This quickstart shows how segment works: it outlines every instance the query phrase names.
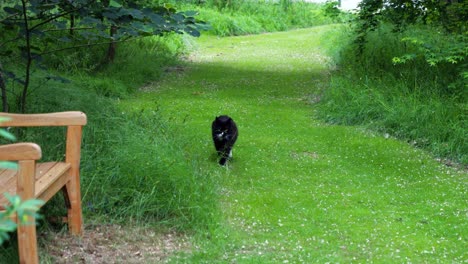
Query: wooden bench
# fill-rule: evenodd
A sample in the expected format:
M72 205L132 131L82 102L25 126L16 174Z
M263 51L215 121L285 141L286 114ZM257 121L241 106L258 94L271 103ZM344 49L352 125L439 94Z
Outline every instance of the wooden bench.
M67 126L65 161L36 163L42 157L41 148L35 143L17 143L0 146L0 160L11 161L18 161L19 170L0 169L0 211L4 210L8 202L3 194L7 192L12 195L19 195L23 201L32 198L40 199L46 202L59 191L63 192L68 213L66 219L68 223L70 233L79 236L82 232L82 218L80 184L80 155L82 132L82 128L87 122L86 115L81 112L65 112L45 114L12 114L0 112L0 117L7 117L11 120L0 123L0 127L62 126ZM32 264L39 263L37 248L36 225L20 225L17 230L19 255L20 263Z

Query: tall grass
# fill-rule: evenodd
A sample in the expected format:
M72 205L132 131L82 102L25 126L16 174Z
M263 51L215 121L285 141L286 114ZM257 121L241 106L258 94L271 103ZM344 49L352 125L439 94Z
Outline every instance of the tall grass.
M129 98L136 89L159 78L167 66L174 64L179 56L185 52L182 45L183 37L171 36L165 39L157 38L143 40L121 46L115 62L94 75L70 75L71 84L43 87L30 97L30 105L34 106L33 112L49 112L65 110L82 110L88 115L89 120L84 132L82 160L82 189L84 214L91 218L105 215L117 222L130 220L145 223L148 218L157 219L171 227L186 229L193 226L206 224L213 215L216 207L215 203L213 182L204 178L204 173L197 168L197 161L184 157L184 150L187 140L179 136L168 120L162 118L157 105L151 105L137 110L124 107L116 98ZM27 133L28 139L40 143L46 150L52 146L62 145L48 129ZM53 155L58 151L52 150L43 152Z
M342 31L335 32L329 36L329 41L340 39L342 44L329 50L337 64L336 70L332 75L329 88L324 90L319 115L326 120L335 123L351 125L365 125L382 132L405 140L417 146L430 150L438 157L451 159L468 165L468 145L466 141L467 129L466 101L467 95L463 82L457 67L448 64L437 67L431 67L424 59L420 58L403 65L392 65L392 58L407 53L417 53L419 52L400 40L407 34L417 35L434 39L433 34L439 35L434 45L444 46L448 44L441 35L433 30L414 28L404 33L399 34L392 32L383 26L377 31L371 34L364 53L360 57L351 42L353 38L351 34L347 34Z
M162 117L158 105L153 104L137 109L127 107L119 102L121 98L131 98L133 93L144 85L155 81L162 75L167 67L176 63L179 57L186 53L183 43L187 41L184 36L171 36L167 38L157 38L147 39L119 46L115 63L99 70L85 72L71 68L63 72L67 65L72 65L77 55L71 54L55 65L62 77L69 79L70 83L49 82L40 86L35 85L43 82L43 75L38 70L32 79L35 88L28 98L29 112L37 113L76 110L85 112L88 117L88 123L84 129L81 164L82 200L85 223L111 223L148 225L191 232L209 229L216 220L218 210L216 177L206 177L206 172L201 169L196 158L189 157L184 154L190 140L179 134L171 124L171 120ZM43 161L62 159L64 151L64 128L27 128L17 140L36 142L43 148ZM55 197L40 211L46 218L63 214L63 200L59 197ZM0 262L14 263L17 255L11 243L0 248ZM14 87L13 83L8 83L8 87ZM15 105L12 99L11 106Z
M212 26L208 33L220 36L225 36L255 34L266 32L282 31L291 29L308 27L333 23L334 19L328 16L324 10L323 5L299 1L283 1L279 2L271 1L230 1L230 3L220 8L218 4L212 2L208 2L202 5L196 5L186 0L184 5L175 0L174 4L179 5L184 9L198 10L200 19L208 22Z
M197 161L185 156L184 149L188 143L186 139L177 136L178 134L169 124L168 120L162 120L155 106L153 109L143 109L137 112L127 109L113 117L119 127L115 135L110 135L104 131L106 137L111 137L108 151L98 153L108 157L104 159L100 158L98 163L88 162L88 166L83 169L83 173L90 173L82 180L90 183L84 187L83 197L87 211L103 215L111 216L117 222L131 219L140 223L144 223L151 219L167 225L167 227L187 230L196 227L206 227L210 222L216 208L216 194L215 185L212 178L207 178L197 165ZM106 117L103 122L110 117Z

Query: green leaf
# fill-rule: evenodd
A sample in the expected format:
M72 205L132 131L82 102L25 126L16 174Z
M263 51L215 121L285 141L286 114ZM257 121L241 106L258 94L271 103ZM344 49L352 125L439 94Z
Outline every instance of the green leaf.
M35 211L39 210L39 209L44 203L42 200L32 199L22 202L21 205L20 204L19 209L27 211Z
M81 18L80 24L84 26L92 26L101 24L102 22L98 19L87 16L82 19Z
M0 245L4 243L3 242L9 239L8 233L6 232L2 232L1 228L0 231Z
M158 27L163 25L164 23L165 25L165 21L164 18L160 15L153 13L151 14L148 15L148 16L151 20L151 21L154 25Z
M122 7L122 3L121 5L120 1L115 0L111 0L109 4L110 7L115 7L119 8Z
M174 12L176 10L174 6L172 4L168 3L164 3L163 6L166 10L170 12Z
M140 20L144 18L144 17L141 11L136 9L122 9L119 11L119 15L121 16L128 15L136 19Z
M197 15L198 13L197 11L191 10L190 11L186 11L184 12L185 16L187 16L192 17Z
M0 137L3 137L9 140L14 141L16 140L16 137L15 136L4 129L0 129Z
M66 43L73 41L71 39L65 36L62 37L57 40L61 42L68 42Z
M4 193L5 198L6 197L10 204L11 205L10 208L14 208L15 209L20 205L21 201L20 197L17 195L13 195L13 196L8 193Z
M436 66L437 65L437 61L432 59L431 59L427 60L427 61L430 66Z
M119 18L119 15L114 12L106 11L107 12L103 12L102 15L107 18L111 20L115 20Z
M15 9L17 8L8 7L4 7L3 9L6 13L11 14L17 14L21 13L21 10Z
M50 23L56 27L56 28L60 29L64 30L62 29L66 29L67 25L67 22L65 21L54 21Z
M18 168L18 167L17 163L13 162L5 161L0 161L0 168L4 169L8 169L17 170Z
M17 226L16 223L9 219L5 220L2 219L5 217L1 217L0 220L0 232L11 232L15 230ZM0 242L1 240L3 238L0 238ZM7 236L6 238L8 238Z
M8 117L4 117L0 116L0 123L3 122L11 120L12 119Z
M184 18L184 16L182 14L178 13L171 16L177 23L183 22Z
M194 37L200 37L201 35L201 33L197 30L196 29L189 26L188 25L187 29L184 30L185 32Z

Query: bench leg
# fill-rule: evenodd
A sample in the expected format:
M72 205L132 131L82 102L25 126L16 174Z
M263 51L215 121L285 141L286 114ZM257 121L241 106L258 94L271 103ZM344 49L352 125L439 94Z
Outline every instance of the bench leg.
M66 198L68 201L68 222L70 233L76 235L82 235L82 212L81 203L80 180L80 155L82 131L82 126L69 126L67 130L66 162L68 162L72 165L70 169L70 178L69 182L65 185Z
M35 264L39 263L38 254L37 244L36 227L33 221L35 220L30 218L29 221L32 221L33 223L29 224L23 225L19 225L17 231L18 237L18 241L19 259L20 264Z
M33 216L27 216L27 219L17 219L18 226L17 230L18 238L18 245L20 264L35 264L39 263L38 255L35 219ZM23 201L34 198L34 190L35 160L25 160L23 161L19 161L19 170L17 176L17 187L18 193L22 200ZM26 223L22 222L21 220L26 220Z
M81 198L79 186L76 182L73 182L73 178L62 190L64 195L66 204L68 211L68 224L70 233L74 235L82 235L82 217Z

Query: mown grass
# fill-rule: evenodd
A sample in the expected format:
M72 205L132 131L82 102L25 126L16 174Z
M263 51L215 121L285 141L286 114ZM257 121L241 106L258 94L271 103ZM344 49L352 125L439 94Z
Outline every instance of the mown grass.
M166 116L173 117L172 122L178 132L190 139L191 145L185 149L187 157L198 161L208 177L216 179L220 192L221 222L208 232L196 235L196 247L192 253L181 255L172 260L176 263L245 263L386 262L402 261L417 262L461 262L466 260L466 173L454 171L439 164L428 154L400 141L356 127L328 125L314 119L315 99L326 84L329 61L320 48L319 39L335 27L319 27L312 29L257 36L222 38L205 37L201 39L199 50L183 72L173 73L146 93L125 102L125 108L145 108L157 102ZM227 168L219 167L216 163L210 136L210 123L218 114L229 114L238 122L239 139L234 150L234 158Z

